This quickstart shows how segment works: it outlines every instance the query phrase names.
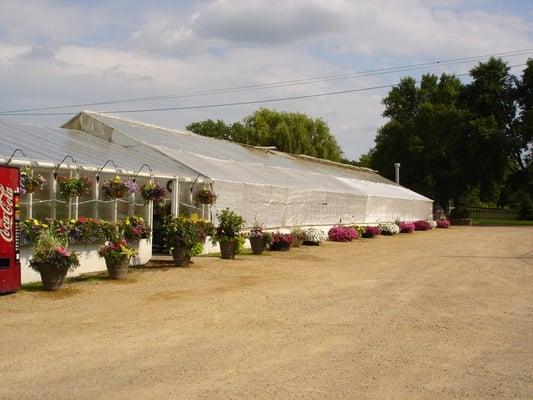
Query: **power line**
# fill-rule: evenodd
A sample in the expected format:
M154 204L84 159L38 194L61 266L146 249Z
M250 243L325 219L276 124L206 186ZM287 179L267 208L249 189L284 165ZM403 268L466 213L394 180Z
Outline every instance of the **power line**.
M103 111L99 111L99 113L106 114L112 114L119 113L123 114L130 113L153 112L176 111L183 110L200 109L215 108L231 106L255 104L260 104L292 100L296 100L320 97L330 96L350 93L367 91L395 87L397 83L391 84L351 89L336 91L294 96L257 100L235 102L219 103L204 105L199 105L175 107L157 108L133 109ZM37 116L72 115L72 112L51 112L49 113L5 113L1 115L20 116ZM525 66L526 64L516 64L508 67L511 68ZM455 74L456 77L466 76L470 73L462 73L460 74ZM419 79L416 83L420 83Z
M105 101L84 103L56 106L40 107L12 110L0 111L0 115L11 115L14 113L25 113L35 111L40 111L93 106L125 103L183 98L203 96L215 94L231 93L254 90L275 88L300 85L359 77L380 75L421 69L427 67L436 67L444 65L449 65L465 63L478 60L482 58L497 56L510 57L525 55L533 51L533 48L526 49L495 53L460 58L448 59L402 66L392 67L340 74L319 76L312 78L282 81L239 86L210 90L192 92L180 94L170 95L139 97Z

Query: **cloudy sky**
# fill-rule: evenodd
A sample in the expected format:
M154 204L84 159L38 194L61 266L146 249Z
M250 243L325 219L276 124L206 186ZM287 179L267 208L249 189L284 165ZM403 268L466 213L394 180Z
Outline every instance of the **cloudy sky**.
M387 1L309 0L119 1L0 0L0 111L73 104L151 96L198 94L193 96L83 107L98 111L180 107L260 100L370 87L396 83L405 74L417 77L426 72L444 72L465 73L474 65L474 61L427 67L423 69L326 80L209 94L197 93L219 89L298 80L452 59L533 48L533 2L529 0L490 1L486 0L454 1L391 0ZM381 100L387 88L329 96L269 103L262 105L286 111L297 111L325 119L348 157L357 158L371 147L378 127L383 124ZM129 118L181 129L190 122L211 118L234 122L258 109L258 103L214 108L123 114ZM58 127L69 116L51 115L47 116L4 116L0 118ZM524 63L530 53L504 57L512 65ZM79 107L48 111L76 113Z

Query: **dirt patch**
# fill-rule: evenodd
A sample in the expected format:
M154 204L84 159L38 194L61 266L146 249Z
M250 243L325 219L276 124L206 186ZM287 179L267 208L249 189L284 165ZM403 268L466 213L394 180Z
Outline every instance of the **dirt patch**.
M70 281L62 292L50 293L33 290L0 297L0 340L2 381L0 399L130 399L134 398L205 399L386 399L438 399L531 398L533 393L533 308L531 300L533 291L533 227L459 227L348 243L327 243L319 247L304 247L285 253L272 252L268 257L241 256L233 262L209 257L195 258L192 268L176 268L156 262L148 268L135 268L124 282L95 277Z

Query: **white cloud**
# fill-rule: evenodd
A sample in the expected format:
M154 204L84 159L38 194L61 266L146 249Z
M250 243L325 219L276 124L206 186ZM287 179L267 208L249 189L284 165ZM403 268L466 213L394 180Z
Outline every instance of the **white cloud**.
M32 50L32 46L19 46L11 45L13 46L7 45L9 46L0 46L0 64L4 63L6 64L15 61L19 57L29 54Z

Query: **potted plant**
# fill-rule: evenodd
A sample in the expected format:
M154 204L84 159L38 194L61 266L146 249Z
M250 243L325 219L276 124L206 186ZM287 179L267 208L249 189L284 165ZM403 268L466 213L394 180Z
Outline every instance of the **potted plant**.
M142 217L132 216L124 219L120 225L120 228L125 239L129 241L138 241L142 239L150 239L151 229L145 220Z
M292 235L290 233L288 234L280 233L279 231L273 234L272 233L272 238L270 246L270 250L275 251L286 251L290 250L290 247L294 239Z
M141 194L145 201L153 201L158 204L164 200L166 195L166 191L163 187L156 183L152 182L144 184L141 188Z
M221 252L221 259L234 259L239 244L240 232L244 225L244 219L239 215L227 208L216 214L219 224L212 238L213 244L219 243Z
M348 242L358 238L358 232L354 228L338 225L334 225L328 232L328 236L329 240L333 241L344 242Z
M216 194L209 189L207 188L201 188L196 194L195 198L198 203L207 205L211 205L215 202L216 198Z
M72 196L80 196L84 194L89 194L92 184L90 178L86 176L77 176L71 177L59 176L57 180L59 191L63 196L68 199Z
M264 231L262 225L256 222L251 229L248 235L253 255L261 255L264 251L267 245L271 244L272 237L270 233Z
M326 235L321 230L314 228L309 228L304 230L304 233L305 237L303 243L305 245L313 245L317 246L321 244L326 238Z
M30 267L40 273L44 290L51 291L58 290L63 284L66 276L69 270L73 270L79 266L79 258L77 253L68 251L65 242L54 235L50 229L46 229L41 231L33 248L33 255L30 261Z
M129 264L131 258L137 256L137 250L130 248L125 240L119 240L114 242L110 242L100 248L99 255L105 259L107 269L110 279L124 279L127 277Z
M399 222L398 224L400 231L400 233L410 233L414 232L415 228L415 227L414 223L410 222Z
M191 257L201 254L206 236L212 235L214 229L212 224L207 221L199 220L180 216L176 218L167 217L164 221L162 229L163 233L163 239L166 247L170 249L173 257L175 266L184 267L190 264Z
M393 235L397 234L401 231L400 230L398 225L394 223L380 223L379 226L382 235L392 236Z
M448 229L450 225L450 222L448 220L444 219L440 219L436 221L437 224L437 228L446 229Z
M362 237L365 238L375 238L375 236L379 235L381 232L380 228L377 226L366 226L364 232L362 233Z
M20 193L23 195L27 193L33 193L38 190L43 190L46 182L46 179L40 174L35 174L32 167L29 166L24 168L20 172Z
M127 184L125 180L124 180L117 174L114 179L104 182L102 186L102 192L105 199L114 199L123 198L127 193L131 192L130 189L134 192L135 190L136 183L131 184Z
M424 231L431 230L432 228L429 222L425 220L418 220L414 222L415 230L418 231Z
M293 241L291 245L293 247L300 247L305 239L306 235L303 229L299 227L295 227L291 229L291 234L293 237Z

